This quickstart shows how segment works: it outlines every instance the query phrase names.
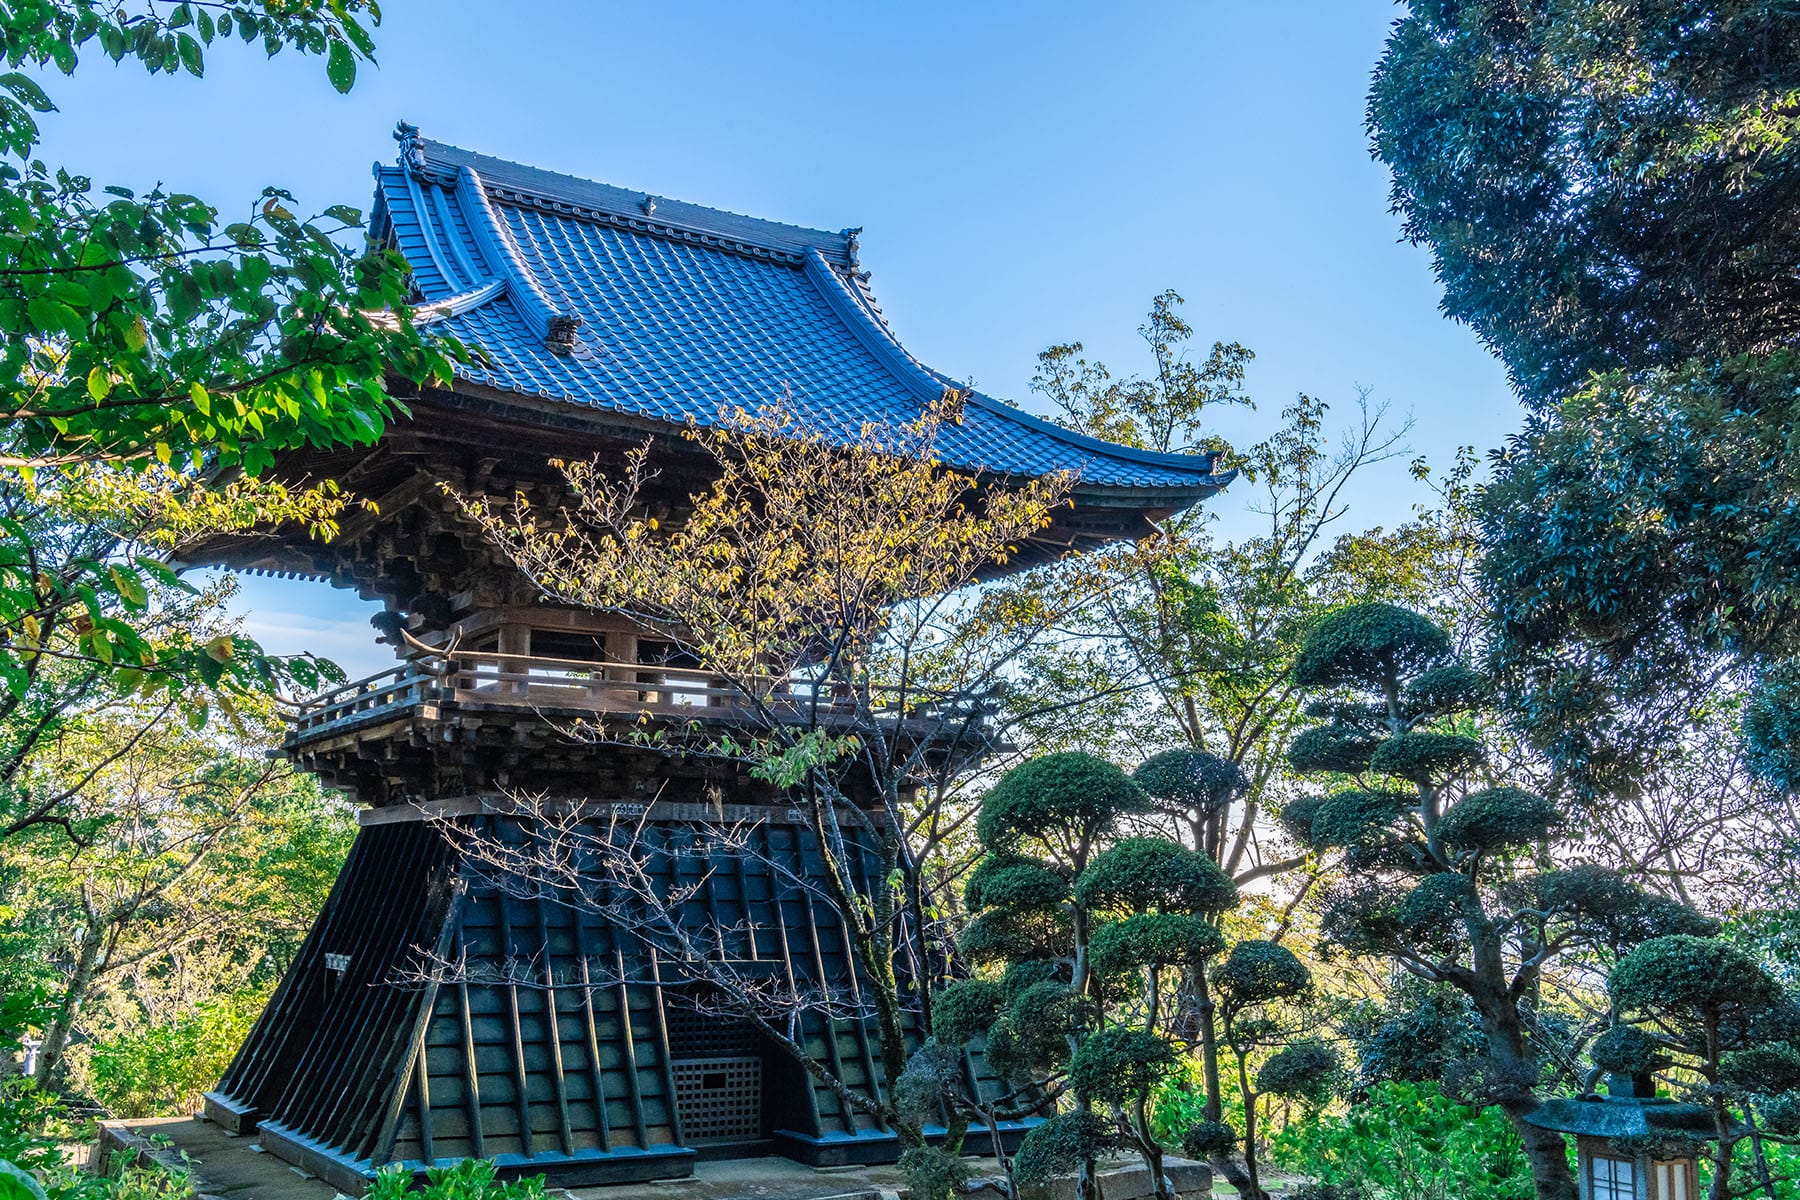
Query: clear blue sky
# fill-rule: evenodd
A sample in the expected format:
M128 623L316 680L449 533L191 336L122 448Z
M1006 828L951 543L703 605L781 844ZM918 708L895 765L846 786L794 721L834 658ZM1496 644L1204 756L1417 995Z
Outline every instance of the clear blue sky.
M205 81L91 63L53 92L63 111L46 119L46 156L109 182L169 184L228 208L249 202L266 182L290 187L314 208L338 201L367 205L371 161L392 158L391 126L403 116L437 139L526 163L718 207L824 228L863 225L863 258L885 311L914 354L995 394L1026 402L1035 352L1053 341L1079 339L1116 369L1142 365L1135 329L1154 293L1175 287L1200 338L1242 341L1258 354L1249 380L1261 411L1223 416L1221 432L1248 441L1272 427L1282 404L1301 389L1348 407L1359 384L1416 421L1410 444L1440 463L1460 444L1497 445L1519 420L1502 372L1468 330L1442 319L1426 254L1398 243L1384 169L1369 159L1362 124L1367 79L1398 7L1389 0L1310 0L1282 5L1183 0L1157 2L661 3L387 0L377 59L348 97L330 90L321 61L285 55L271 63L237 43L213 52ZM355 672L386 665L359 605L320 586L248 581L242 606L272 648L322 650ZM1365 479L1345 528L1404 518L1416 494L1398 466ZM1226 494L1214 506L1234 525L1245 498Z

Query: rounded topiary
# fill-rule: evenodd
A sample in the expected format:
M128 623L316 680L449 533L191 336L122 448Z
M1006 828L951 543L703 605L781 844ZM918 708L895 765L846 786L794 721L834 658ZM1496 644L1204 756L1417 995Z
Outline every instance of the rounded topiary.
M1616 1025L1597 1035L1589 1049L1589 1057L1596 1067L1607 1073L1634 1076L1654 1070L1660 1054L1660 1048L1656 1040L1639 1028L1629 1025Z
M1060 981L1067 983L1063 964L1046 960L1028 960L1015 962L1004 971L999 982L1004 1001L1009 1004L1026 990L1040 983Z
M1226 1121L1203 1118L1189 1127L1183 1135L1181 1145L1184 1156L1202 1161L1224 1157L1235 1152L1239 1142L1239 1132Z
M1287 754L1289 765L1299 773L1331 772L1345 774L1360 774L1368 769L1371 755L1380 744L1380 738L1354 726L1331 724L1308 729L1297 736L1290 745Z
M1436 872L1419 882L1400 903L1397 915L1401 924L1411 936L1435 950L1445 949L1460 930L1458 922L1466 902L1475 895L1474 886L1468 878L1457 872Z
M1087 1028L1091 1011L1091 1000L1073 993L1065 983L1044 981L1024 989L1010 1000L1005 1010L990 1028L985 1059L1002 1077L1016 1081L1031 1079L1060 1068L1069 1055L1069 1039Z
M1770 1132L1779 1136L1792 1138L1800 1135L1800 1093L1785 1093L1765 1098L1758 1106L1763 1125Z
M1147 797L1119 767L1093 755L1073 750L1032 759L1008 771L983 797L977 817L977 837L989 850L1005 852L1034 839L1064 851L1091 840L1110 827L1121 814L1147 808Z
M1313 845L1313 822L1326 797L1314 795L1302 795L1287 802L1277 815L1278 822L1295 840L1305 845Z
M1179 1056L1167 1041L1144 1030L1115 1027L1097 1031L1083 1040L1070 1061L1069 1080L1076 1093L1103 1104L1122 1104L1149 1091L1181 1067Z
M1344 847L1388 840L1394 821L1415 806L1416 798L1405 793L1382 789L1353 789L1332 793L1321 802L1314 812L1309 829L1309 845L1318 848Z
M1092 934L1089 943L1090 964L1095 973L1103 977L1112 977L1153 966L1200 965L1223 950L1224 940L1218 930L1202 919L1184 914L1147 914L1138 914L1102 926Z
M1411 680L1403 690L1402 696L1414 711L1441 715L1469 712L1481 708L1488 700L1491 690L1488 678L1464 664L1452 663L1425 671Z
M1560 813L1548 800L1534 793L1510 786L1502 786L1469 793L1448 809L1438 821L1437 836L1442 843L1460 849L1487 851L1535 844L1547 836L1560 820Z
M989 855L982 860L971 873L965 885L964 900L971 912L977 912L989 908L1007 908L1021 910L1039 910L1052 909L1068 900L1070 892L1069 882L1063 873L1037 860L1015 855Z
M1162 752L1146 760L1133 774L1133 779L1160 809L1178 814L1219 812L1248 790L1251 781L1240 766L1226 759L1191 748L1179 748Z
M1644 890L1618 872L1592 863L1543 873L1520 882L1516 887L1528 907L1554 913L1578 928L1585 940L1622 949L1664 936L1682 934L1709 938L1721 928L1716 920L1674 900Z
M1090 1112L1070 1112L1055 1115L1032 1127L1022 1141L1013 1161L1015 1179L1020 1184L1037 1185L1076 1171L1082 1163L1103 1155L1117 1144L1117 1134L1111 1123Z
M971 920L958 940L959 949L973 963L1004 962L1067 956L1072 950L1072 932L1066 915L1060 912L1022 911L1007 909L989 909Z
M1479 740L1469 736L1423 732L1405 732L1382 741L1369 756L1368 767L1370 771L1406 780L1421 786L1434 786L1456 777L1482 761L1486 752Z
M1291 951L1277 943L1265 940L1251 939L1236 943L1224 962L1215 967L1210 976L1213 985L1237 1007L1294 996L1304 991L1311 983L1310 971Z
M1790 1092L1800 1093L1800 1048L1791 1043L1775 1042L1726 1053L1721 1056L1720 1080L1728 1087L1742 1093L1776 1094Z
M1211 858L1166 838L1125 838L1095 857L1074 884L1075 901L1090 912L1122 914L1147 911L1214 913L1230 907L1236 902L1236 887L1230 878Z
M1769 667L1761 673L1743 713L1741 724L1745 761L1753 773L1780 791L1791 793L1800 789L1800 662L1786 662Z
M941 1042L961 1046L985 1032L999 1014L1005 1002L1005 995L998 983L986 980L966 979L951 983L933 998L931 1008L933 1033Z
M1342 1072L1342 1059L1337 1049L1318 1039L1305 1039L1282 1048L1268 1059L1256 1076L1256 1091L1268 1094L1319 1103L1329 1099Z
M950 1153L939 1147L923 1145L908 1148L900 1158L898 1166L907 1183L910 1194L917 1197L956 1196L972 1176L972 1170L959 1155Z
M1384 603L1367 603L1341 609L1322 618L1309 634L1296 660L1293 672L1296 683L1305 688L1349 686L1379 693L1444 662L1451 652L1450 636L1427 618L1404 608Z
M1778 1006L1786 999L1783 989L1751 955L1733 944L1715 939L1679 934L1650 940L1628 953L1613 970L1606 985L1613 999L1624 1011L1648 1013L1696 1023L1727 1013L1761 1014Z

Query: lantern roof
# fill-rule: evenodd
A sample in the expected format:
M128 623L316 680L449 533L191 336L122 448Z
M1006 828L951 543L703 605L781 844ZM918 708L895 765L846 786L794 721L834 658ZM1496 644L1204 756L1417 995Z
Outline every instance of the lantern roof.
M1580 1136L1618 1140L1655 1138L1671 1136L1712 1140L1716 1135L1712 1113L1703 1106L1667 1098L1605 1097L1591 1094L1573 1098L1563 1097L1548 1099L1523 1120L1545 1130Z

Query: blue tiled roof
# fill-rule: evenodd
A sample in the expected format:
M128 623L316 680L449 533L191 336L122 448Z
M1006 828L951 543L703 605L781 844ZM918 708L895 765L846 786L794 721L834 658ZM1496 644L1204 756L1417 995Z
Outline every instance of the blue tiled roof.
M485 352L483 361L458 368L465 383L673 424L710 421L727 404L749 409L786 397L804 419L826 428L854 429L864 422L910 422L952 382L912 359L888 330L858 268L855 230L831 233L747 217L537 170L426 140L402 125L400 163L377 166L375 233L392 238L408 260L430 316L449 332ZM1081 491L1149 493L1144 502L1192 503L1222 486L1212 455L1167 455L1135 450L1076 434L970 390L961 423L940 430L938 451L949 465L1023 477L1067 469L1079 475ZM573 347L552 348L570 318L576 318Z

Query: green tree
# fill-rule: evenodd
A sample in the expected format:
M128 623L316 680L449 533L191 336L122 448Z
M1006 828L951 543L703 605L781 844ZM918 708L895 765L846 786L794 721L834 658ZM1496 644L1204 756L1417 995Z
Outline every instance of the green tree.
M1608 958L1659 934L1716 932L1716 923L1673 901L1647 894L1617 874L1595 866L1556 867L1551 853L1563 815L1545 798L1482 773L1488 750L1480 717L1491 691L1490 679L1457 660L1448 634L1421 615L1387 604L1363 604L1342 609L1316 624L1295 663L1296 682L1318 698L1309 710L1324 721L1293 739L1288 755L1295 769L1339 781L1337 788L1282 814L1295 834L1314 848L1340 850L1345 873L1327 892L1323 928L1336 945L1350 952L1386 958L1423 979L1451 986L1469 999L1484 1036L1479 1051L1455 1065L1458 1089L1472 1102L1497 1105L1509 1116L1525 1145L1540 1200L1572 1200L1576 1193L1562 1138L1523 1123L1536 1105L1547 1053L1541 999L1546 972L1558 958L1580 950Z
M977 830L987 855L968 880L966 903L974 915L961 940L962 953L975 964L1005 969L998 979L980 977L951 984L937 999L938 1037L959 1044L983 1036L989 1062L1014 1089L1044 1106L1067 1094L1073 1102L1028 1133L1013 1165L1016 1182L1033 1183L1059 1172L1075 1172L1082 1196L1095 1194L1094 1159L1108 1148L1129 1148L1143 1159L1158 1197L1168 1196L1161 1131L1152 1123L1151 1096L1180 1071L1179 1013L1172 987L1225 948L1216 921L1237 902L1236 886L1210 857L1167 837L1118 837L1122 820L1147 808L1148 799L1117 766L1074 750L1034 758L1008 772L982 799Z
M362 246L358 211L335 204L310 221L295 214L293 196L271 187L233 217L185 192L97 184L76 166L47 163L34 114L52 110L56 81L101 58L158 73L202 73L208 48L239 40L271 55L284 49L323 56L331 85L346 91L374 50L368 31L380 14L368 0L247 0L241 3L163 3L158 0L21 0L0 12L0 374L7 386L0 430L0 723L27 730L58 704L51 667L76 664L125 694L145 683L186 698L279 686L283 670L245 640L176 649L156 633L152 591L174 577L159 561L183 535L293 520L324 534L343 502L332 485L292 489L261 475L284 448L373 441L398 408L387 383L448 379L454 346L429 345L411 320L404 262L392 251ZM0 816L0 829L40 818L31 806Z
M1627 790L1659 764L1671 732L1718 683L1739 686L1739 670L1796 656L1795 461L1788 439L1800 369L1792 348L1800 319L1800 286L1790 267L1800 249L1793 197L1800 180L1800 13L1786 3L1655 0L1623 7L1600 0L1417 0L1395 28L1373 82L1368 115L1376 153L1393 171L1393 199L1409 237L1433 250L1447 313L1470 324L1500 356L1533 412L1524 430L1498 457L1484 517L1485 567L1510 702L1533 737L1591 795Z
M162 720L166 705L151 702L90 714L34 765L34 775L71 795L67 827L39 826L0 844L0 901L14 912L18 937L7 984L42 987L52 1000L37 1060L36 1079L41 1085L62 1085L71 1040L87 1043L77 1063L80 1084L94 1084L90 1048L145 1037L156 1028L180 1029L201 1006L229 1004L233 997L265 994L323 902L330 878L347 849L351 825L344 810L322 796L315 782L266 757L270 714L243 714L236 729L196 729ZM122 1078L117 1057L100 1089L139 1110L186 1101L195 1093Z
M1672 1066L1700 1080L1696 1097L1712 1111L1714 1127L1712 1189L1714 1200L1747 1193L1732 1188L1734 1150L1741 1143L1751 1143L1753 1168L1763 1195L1776 1195L1765 1143L1800 1141L1800 1003L1755 957L1725 940L1673 934L1647 941L1627 954L1612 971L1606 985L1617 1012L1636 1023L1615 1026L1597 1040L1590 1053L1597 1067L1617 1077L1645 1077Z

